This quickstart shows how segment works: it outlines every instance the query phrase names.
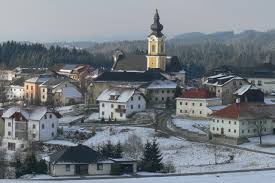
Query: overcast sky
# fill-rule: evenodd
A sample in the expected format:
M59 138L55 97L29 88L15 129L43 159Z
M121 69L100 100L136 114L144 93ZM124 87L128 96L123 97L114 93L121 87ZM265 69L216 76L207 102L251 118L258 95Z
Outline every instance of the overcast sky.
M262 31L270 30L275 28L275 0L0 0L0 41L10 40L40 42L57 41L79 41L137 39L142 39L151 32L149 28L152 23L155 10L158 7L160 15L161 22L164 26L164 32L167 37L172 37L177 34L189 32L212 32L233 30L238 32L248 29L254 29Z

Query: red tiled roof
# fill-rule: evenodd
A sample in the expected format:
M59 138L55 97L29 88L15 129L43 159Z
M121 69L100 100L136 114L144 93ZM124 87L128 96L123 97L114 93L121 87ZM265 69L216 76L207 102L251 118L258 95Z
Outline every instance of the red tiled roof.
M203 88L195 88L193 89L192 89L185 91L182 97L183 98L211 98L216 97L214 93L210 93L207 89Z
M215 112L210 116L216 117L233 119L246 118L253 119L258 118L271 117L272 113L275 109L275 106L270 106L264 104L254 103L238 103L240 104L234 103L225 108ZM273 109L274 110L269 109L272 107Z

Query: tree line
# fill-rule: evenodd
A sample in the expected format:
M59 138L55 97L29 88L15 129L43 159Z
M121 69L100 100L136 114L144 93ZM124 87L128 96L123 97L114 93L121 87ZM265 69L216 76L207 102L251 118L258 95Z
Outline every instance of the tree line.
M81 64L89 64L96 68L99 67L110 67L112 63L111 57L103 54L93 54L85 50L78 49L72 48L74 49L62 48L58 46L53 46L46 48L43 44L35 43L22 43L11 41L0 44L0 64L5 67L9 68L13 68L18 66L25 67L35 67L33 68L41 67L39 68L46 67L50 67L58 63Z

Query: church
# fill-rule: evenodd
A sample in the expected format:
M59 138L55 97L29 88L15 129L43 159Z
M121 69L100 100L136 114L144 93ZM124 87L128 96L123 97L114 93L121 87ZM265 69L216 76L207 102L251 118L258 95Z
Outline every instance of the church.
M121 50L116 50L113 56L114 62L112 69L112 71L117 71L117 72L121 71L142 72L146 71L150 69L158 69L162 72L171 73L178 72L182 70L178 57L174 56L167 56L165 49L165 38L166 38L162 32L164 26L160 22L160 17L157 9L154 17L154 21L151 27L151 34L147 37L148 43L148 50L146 54L142 52L138 54L126 54Z

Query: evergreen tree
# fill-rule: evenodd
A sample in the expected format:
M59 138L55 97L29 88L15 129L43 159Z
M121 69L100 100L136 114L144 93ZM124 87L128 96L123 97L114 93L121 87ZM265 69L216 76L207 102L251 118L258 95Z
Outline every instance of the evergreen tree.
M42 159L42 160L39 161L36 165L36 173L41 174L46 174L48 169L47 170L47 166L46 161Z
M152 143L148 141L147 142L145 145L142 162L143 169L146 171L152 172L156 172L162 170L163 166L162 162L161 164L162 158L162 157L161 153L159 149L159 146L155 139L154 139Z
M156 139L154 139L152 144L151 147L151 152L152 160L151 158L152 162L152 167L151 167L153 172L159 171L162 170L163 166L162 162L161 164L162 159L162 155L159 149L159 145L156 141Z
M24 164L26 167L26 173L28 174L32 174L30 173L36 172L37 159L36 158L34 153L30 153L32 154L27 155L26 159L24 163Z

